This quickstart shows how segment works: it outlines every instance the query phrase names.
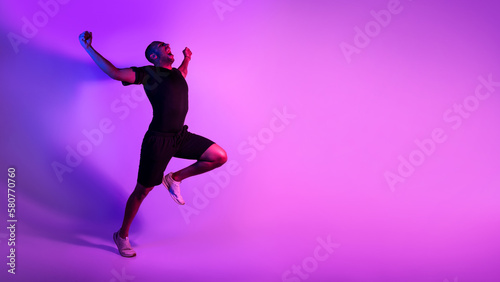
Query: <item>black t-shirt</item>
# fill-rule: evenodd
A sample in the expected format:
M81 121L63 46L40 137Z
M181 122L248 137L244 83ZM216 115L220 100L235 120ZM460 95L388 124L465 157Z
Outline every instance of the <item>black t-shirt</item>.
M131 67L136 75L135 81L131 84L142 84L153 109L153 118L148 129L161 132L173 133L181 131L184 124L185 118L188 111L188 86L181 72L175 68L171 70L165 68L152 66L145 66L141 67ZM122 84L126 86L132 83L122 82Z

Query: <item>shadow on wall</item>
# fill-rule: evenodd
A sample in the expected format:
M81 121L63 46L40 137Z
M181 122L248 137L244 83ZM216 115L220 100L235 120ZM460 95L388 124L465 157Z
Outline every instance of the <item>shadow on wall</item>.
M91 63L84 64L71 58L62 57L36 48L33 44L27 44L20 53L15 54L8 42L3 41L1 58L4 64L1 70L2 77L8 77L1 86L7 95L2 107L2 117L11 122L2 123L1 128L3 132L9 132L9 136L2 138L1 143L6 167L16 167L18 213L19 219L26 226L33 229L33 235L78 245L100 248L105 250L116 251L112 248L83 238L103 239L111 242L111 234L118 229L121 223L128 194L124 194L121 188L84 162L71 177L66 177L63 182L59 182L51 166L51 161L65 158L65 152L57 140L58 136L64 136L64 131L56 136L43 129L50 128L53 133L55 124L46 124L46 117L50 115L53 120L65 120L64 111L58 114L58 109L64 109L74 102L74 94L80 82L99 79L110 79ZM134 229L141 230L141 221L139 216L134 223ZM75 48L80 47L75 34ZM23 199L32 204L23 206Z

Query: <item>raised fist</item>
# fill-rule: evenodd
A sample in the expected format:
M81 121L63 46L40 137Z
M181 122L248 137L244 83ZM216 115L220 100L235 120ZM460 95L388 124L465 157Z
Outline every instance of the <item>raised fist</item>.
M190 49L186 47L183 51L184 57L189 58L191 58L192 53Z
M91 46L92 40L92 32L84 31L86 32L82 32L79 36L79 40L83 48L88 48Z

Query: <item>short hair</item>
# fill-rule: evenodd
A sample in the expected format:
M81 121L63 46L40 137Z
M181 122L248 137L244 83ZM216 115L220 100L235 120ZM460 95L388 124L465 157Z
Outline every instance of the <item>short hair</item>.
M145 55L147 60L150 62L154 64L154 62L150 57L150 56L152 53L156 53L157 49L157 44L161 42L158 41L153 41L153 42L149 44L145 51Z

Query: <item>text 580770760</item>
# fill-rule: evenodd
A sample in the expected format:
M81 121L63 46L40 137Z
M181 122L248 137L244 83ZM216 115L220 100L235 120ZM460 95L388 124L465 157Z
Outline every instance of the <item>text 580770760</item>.
M15 218L15 200L16 202L15 191L16 186L15 177L15 168L8 168L8 184L7 182L8 189L8 207L7 212L8 210L7 228L10 234L7 243L11 248L9 250L9 254L7 257L8 262L6 263L9 267L8 272L15 275L15 259L16 261L15 252L15 229L17 221Z

